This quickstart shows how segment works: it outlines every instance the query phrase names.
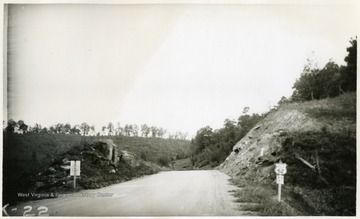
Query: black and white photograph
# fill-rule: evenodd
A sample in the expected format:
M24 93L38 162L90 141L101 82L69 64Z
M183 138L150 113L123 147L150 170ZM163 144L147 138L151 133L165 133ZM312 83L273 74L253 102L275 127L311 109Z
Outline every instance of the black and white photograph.
M185 217L339 216L356 217L357 169L357 103L357 41L360 24L360 4L351 0L321 0L307 1L263 0L247 1L195 0L153 1L149 0L67 1L8 1L2 3L2 102L3 106L2 157L2 216L141 217Z

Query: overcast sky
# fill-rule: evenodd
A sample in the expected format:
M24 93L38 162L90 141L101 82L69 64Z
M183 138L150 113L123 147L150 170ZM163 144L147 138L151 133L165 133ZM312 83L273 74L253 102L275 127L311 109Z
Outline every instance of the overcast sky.
M85 122L96 125L97 130L110 122L145 124L167 128L171 133L177 130L194 135L198 129L208 125L214 128L220 128L226 118L237 119L245 106L250 107L250 112L263 113L278 102L282 96L290 97L292 90L292 85L300 75L307 58L314 53L320 67L332 58L337 64L343 64L350 38L355 36L359 21L356 7L340 5L138 5L11 5L9 9L8 26L8 118L22 119L28 124L40 123L44 126L69 122L73 125Z

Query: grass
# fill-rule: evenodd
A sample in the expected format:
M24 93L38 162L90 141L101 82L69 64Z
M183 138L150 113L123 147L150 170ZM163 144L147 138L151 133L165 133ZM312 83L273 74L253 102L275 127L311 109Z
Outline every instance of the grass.
M277 193L276 189L268 186L262 185L253 185L238 189L233 195L236 197L236 202L242 203L240 210L245 211L250 211L257 212L261 216L297 216L298 212L291 207L285 202L278 202L274 197Z
M165 160L165 159L169 161L186 158L190 151L190 141L186 140L169 139L155 138L133 137L121 136L109 136L105 137L98 137L104 139L110 139L122 150L126 150L133 153L147 161L148 161L162 165L162 163L159 163L159 160Z
M275 201L273 197L277 195L277 188L271 177L264 177L259 181L260 176L257 174L268 167L260 166L256 166L249 170L246 175L232 179L233 184L243 188L233 194L238 198L237 201L243 203L242 210L257 211L260 215L273 216L277 215L288 216L302 215L309 216L354 216L356 213L356 138L346 132L336 133L332 133L325 131L315 131L311 132L293 132L287 133L281 137L282 149L275 155L288 165L288 170L285 177L286 185L283 190L284 202L279 203ZM317 168L314 170L307 166L295 156L296 153L308 162ZM321 173L318 172L317 162L319 165ZM258 205L250 204L245 203L258 203Z
M190 147L190 142L185 140L181 140L154 138L131 137L119 136L86 137L78 135L60 134L37 134L31 133L23 135L3 132L3 201L7 201L12 199L9 194L15 194L19 192L27 191L30 183L27 179L42 171L46 170L57 157L77 146L82 145L86 142L91 143L98 139L112 139L114 143L118 146L120 150L126 150L136 155L149 162L158 163L160 157L170 160L184 158L189 151ZM147 172L140 168L136 172Z
M287 104L280 107L279 108L286 110L296 110L302 112L310 119L322 124L324 127L312 127L314 128L323 129L327 129L332 132L343 132L344 130L355 136L356 134L356 111L357 107L356 102L356 92L351 92L336 97L310 101Z
M191 158L184 158L186 159L182 159L174 161L173 166L175 171L176 170L190 170L192 169L192 165L190 159Z
M314 118L325 118L327 121L329 118L338 119L342 119L346 118L347 119L353 120L355 119L354 115L356 115L356 93L346 93L348 94L341 95L337 97L329 99L325 99L314 101L308 102L306 112Z
M350 136L346 132L342 133L316 132L293 132L284 137L283 146L283 150L280 155L283 161L289 164L289 174L287 174L288 182L294 185L299 185L314 188L326 188L327 186L316 181L318 174L307 167L297 159L295 158L294 153L299 154L302 158L315 165L318 161L322 176L329 182L329 186L337 187L344 186L356 187L356 137ZM316 157L316 153L318 153L318 159Z
M305 129L292 130L286 132L277 138L277 144L268 160L281 160L288 165L283 192L284 202L278 203L273 198L277 193L273 178L269 177L266 173L274 174L272 165L269 171L265 169L270 166L256 165L240 174L241 178L233 179L234 183L243 188L235 194L239 202L243 203L250 202L258 203L258 205L252 204L248 205L244 204L244 209L258 211L260 215L273 216L277 215L332 216L356 216L356 174L357 170L356 161L356 93L348 93L338 97L286 105L279 109L278 116L289 110L295 109L306 114L303 120L294 120L293 125L301 125L309 121L316 121ZM281 118L273 117L266 119L282 124ZM311 168L298 158L299 156L316 168Z

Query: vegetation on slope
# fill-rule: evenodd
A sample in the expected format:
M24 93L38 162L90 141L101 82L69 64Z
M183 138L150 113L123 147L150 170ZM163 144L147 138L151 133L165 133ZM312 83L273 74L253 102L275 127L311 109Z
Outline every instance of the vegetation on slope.
M233 152L230 161L221 168L233 175L236 184L247 189L235 194L241 202L245 191L250 198L256 194L256 190L263 189L270 191L271 195L265 196L256 209L264 215L329 215L333 216L340 215L352 216L356 214L356 93L348 93L335 98L306 102L300 104L296 103L285 105L269 116L274 125L268 124L266 120L258 124L266 127L266 133L257 133L253 131L247 135L255 138L275 133L265 143L270 146L262 157L256 151L262 142L242 146L242 151L238 155ZM277 185L275 181L274 164L281 161L288 165L288 170L285 176L285 184L283 188L283 211L268 212L266 205L272 202L277 193ZM306 119L291 120L293 129L287 129L282 126L288 122L282 117L286 112L295 110L306 113ZM281 134L276 134L277 126L282 128ZM305 124L306 128L295 129L297 125L301 127ZM300 123L309 120L314 122L307 124ZM288 211L288 205L292 207L293 211ZM243 161L239 160L240 155ZM245 160L249 160L245 165Z
M245 112L249 109L245 109L244 115L240 116L237 122L229 119L225 120L223 128L219 129L213 131L211 127L208 126L203 128L198 131L196 136L191 142L191 148L192 152L191 159L193 166L197 168L212 168L222 163L226 158L232 150L232 148L236 142L238 142L241 138L245 136L248 131L258 122L266 115L252 114L254 115L246 115Z
M161 166L168 166L171 161L185 158L189 156L190 148L190 142L187 140L173 139L151 138L138 137L116 136L109 136L105 137L100 138L110 139L122 150L126 150L135 154L140 157L144 160L159 164Z
M304 101L314 100L318 100L326 98L333 97L349 92L356 91L356 73L357 39L351 39L350 42L351 46L347 50L349 54L345 58L346 66L340 66L330 60L322 69L318 68L316 63L312 60L308 60L299 79L293 84L294 92L290 98L282 97L278 104L280 107L289 103L299 103L291 105L294 107L300 107ZM250 131L254 126L279 106L275 106L273 110L261 115L257 114L249 115L246 114L249 108L245 107L243 113L236 122L227 118L222 129L214 130L209 126L199 129L195 137L191 142L192 150L191 160L194 166L200 168L211 168L221 164L232 151L232 147ZM344 102L339 104L343 106L341 110L329 111L330 107L321 109L314 105L311 112L316 118L321 117L336 117L353 119L353 109L356 105ZM332 106L336 108L340 108L335 102Z
M348 55L344 59L346 66L339 65L334 62L330 60L321 70L313 60L308 59L308 64L304 68L300 78L295 82L293 86L294 90L293 94L290 99L293 102L306 101L331 97L335 97L346 92L351 92L356 91L357 69L357 38L349 40L351 46L347 48Z
M233 182L243 189L233 192L239 202L257 202L253 204L246 204L242 206L242 210L252 210L257 212L261 215L320 215L341 215L352 216L356 215L356 113L357 39L350 39L351 46L347 48L348 54L345 58L346 66L339 66L331 61L320 70L312 60L305 66L300 78L294 83L294 93L289 99L284 97L279 101L279 107L264 119L233 147L233 151L224 163L220 164L220 169L233 176ZM281 160L288 164L288 172L285 176L285 184L283 188L283 196L281 204L274 201L277 193L277 185L275 181L274 164Z
M188 152L190 146L190 142L185 140L166 139L156 138L131 137L123 136L106 136L102 137L84 136L68 134L52 134L36 133L20 134L4 132L3 147L3 202L13 201L10 194L15 194L18 192L27 192L31 185L30 179L38 173L47 170L57 159L70 151L80 147L81 148L85 145L90 144L99 139L112 139L117 146L119 150L126 150L143 160L159 164L161 166L169 166L170 160L183 158Z

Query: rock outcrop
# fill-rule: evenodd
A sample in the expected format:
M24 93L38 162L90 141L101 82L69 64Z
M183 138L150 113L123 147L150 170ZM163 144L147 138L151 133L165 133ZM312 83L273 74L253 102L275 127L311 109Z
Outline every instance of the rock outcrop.
M246 186L250 184L265 186L276 189L274 164L281 161L287 164L287 172L285 176L284 193L283 200L293 204L301 209L306 209L307 214L316 215L355 215L356 191L356 95L349 93L338 97L301 103L294 103L282 106L272 112L247 133L233 148L232 152L218 168Z
M290 108L274 112L249 131L233 148L232 152L228 157L219 167L223 171L232 176L244 175L248 174L248 170L253 166L257 165L268 166L279 160L278 156L282 146L282 136L285 136L289 132L297 130L301 130L303 131L316 129L320 130L321 126L318 122L308 117L302 112L293 107ZM268 176L267 173L263 178Z
M110 139L102 140L102 139L86 145L75 147L58 157L46 170L39 173L35 176L33 184L32 191L55 191L57 192L71 190L73 186L73 177L70 176L70 160L77 160L81 161L81 174L78 178L78 188L97 188L115 183L124 181L146 174L150 174L158 172L161 168L156 165L142 160L138 157L125 150L119 150L117 146Z
M102 139L100 140L94 144L93 148L99 152L104 157L111 161L115 164L117 164L119 160L119 157L116 145L115 145L111 139Z
M252 167L263 167L263 169L257 171L264 172L264 175L258 174L260 176L258 180L267 177L271 174L275 174L268 167L281 159L280 154L284 151L283 144L292 145L296 142L283 142L290 139L288 134L297 132L302 133L312 132L317 133L327 132L342 135L345 128L348 133L356 133L356 124L355 120L356 110L356 104L354 104L356 96L350 95L345 95L334 99L327 99L302 103L295 103L282 106L268 115L265 119L260 122L253 128L233 147L233 151L227 158L218 168L224 172L232 176L246 176L253 173L248 169L255 169ZM339 116L332 116L337 114L344 115L343 117Z

